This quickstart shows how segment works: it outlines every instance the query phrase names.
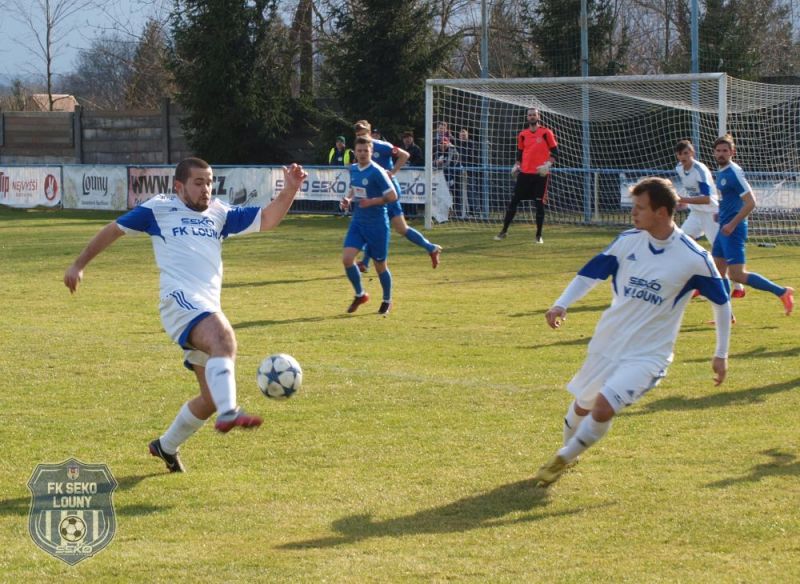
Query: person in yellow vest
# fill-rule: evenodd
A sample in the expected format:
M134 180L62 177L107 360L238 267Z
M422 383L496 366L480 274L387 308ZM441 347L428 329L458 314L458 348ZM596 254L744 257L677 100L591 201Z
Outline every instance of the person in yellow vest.
M352 150L346 147L346 144L344 136L337 136L336 139L335 146L330 150L328 158L328 165L335 166L347 166L355 161L354 154Z

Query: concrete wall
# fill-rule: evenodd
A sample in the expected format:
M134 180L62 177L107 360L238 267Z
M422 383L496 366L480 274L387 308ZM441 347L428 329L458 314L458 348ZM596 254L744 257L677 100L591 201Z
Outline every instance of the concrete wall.
M0 112L0 162L10 164L72 163L81 164L172 164L192 154L180 125L181 113L176 105L164 100L160 111L126 111L122 112L88 111L78 107L74 113L56 112Z

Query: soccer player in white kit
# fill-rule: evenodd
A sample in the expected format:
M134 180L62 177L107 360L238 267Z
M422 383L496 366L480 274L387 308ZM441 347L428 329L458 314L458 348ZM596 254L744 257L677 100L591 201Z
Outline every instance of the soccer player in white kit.
M557 330L566 319L567 309L604 279L612 277L612 302L602 315L588 348L588 356L583 366L567 386L574 397L564 419L564 445L551 460L539 469L533 479L541 486L546 486L558 479L568 465L609 431L613 416L622 409L636 402L660 382L673 358L673 349L683 314L694 289L699 289L715 306L717 340L712 365L717 386L726 378L730 325L729 287L716 268L709 253L677 227L673 219L678 196L669 180L651 177L642 180L632 188L633 206L632 215L635 228L621 233L609 247L586 264L545 315L548 325Z
M674 149L678 162L675 171L680 181L684 195L680 195L679 204L689 206L689 215L685 222L681 225L681 229L688 235L697 241L704 234L710 245L713 245L719 230L719 199L712 174L707 166L695 159L695 151L692 143L687 139L679 140ZM734 282L733 298L741 298L745 296L744 286L738 282Z
M235 427L252 428L262 424L261 418L246 413L237 406L234 368L237 345L234 331L221 309L220 300L222 276L221 243L228 236L271 230L282 221L307 176L302 167L295 164L283 169L285 186L271 203L264 207L233 207L212 197L213 173L208 163L198 158L187 158L177 165L175 173L175 195L158 195L120 217L100 230L65 272L64 282L72 294L76 291L88 263L126 233L145 233L151 237L156 261L160 271L160 311L162 323L167 334L184 349L185 365L195 373L201 393L183 405L173 423L162 436L149 444L150 453L162 459L171 472L184 472L184 467L178 455L178 447L195 433L213 413L217 412L215 430L225 433Z

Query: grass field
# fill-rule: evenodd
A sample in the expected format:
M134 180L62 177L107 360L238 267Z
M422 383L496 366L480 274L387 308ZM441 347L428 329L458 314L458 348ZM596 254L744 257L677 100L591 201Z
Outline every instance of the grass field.
M688 308L668 378L639 404L618 416L609 435L547 491L532 487L531 475L561 444L561 418L571 398L563 387L584 359L587 340L610 296L605 284L575 306L561 331L549 330L542 315L584 262L610 242L617 230L547 227L544 246L533 246L531 227L515 226L504 242L493 242L494 231L444 229L427 233L446 249L435 272L424 252L395 236L389 261L395 280L395 307L388 319L376 316L381 287L373 276L365 282L374 299L354 315L343 314L353 294L339 262L345 218L292 216L277 231L226 241L223 306L239 337L237 373L240 403L267 420L259 431L217 435L208 424L180 450L189 472L172 476L146 450L195 390L193 377L181 365L182 354L162 332L157 312L158 280L148 237L124 237L88 266L82 288L72 297L61 282L64 270L93 234L115 215L103 213L0 210L3 315L0 319L0 445L0 581L177 582L790 582L800 580L800 313L786 319L776 297L755 291L736 301L729 379L714 388L710 363L715 340L708 303L696 300ZM118 524L115 539L101 552L71 568L34 546L27 531L30 496L26 484L37 464L68 459L107 463L119 484L114 499ZM259 359L275 351L292 353L304 365L305 385L293 399L277 403L262 398L254 382ZM800 248L748 248L750 267L768 277L800 288Z

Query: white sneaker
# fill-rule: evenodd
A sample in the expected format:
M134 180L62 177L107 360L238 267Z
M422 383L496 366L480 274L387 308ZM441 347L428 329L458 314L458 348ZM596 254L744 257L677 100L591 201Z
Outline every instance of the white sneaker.
M494 238L495 241L500 241L505 239L507 235L507 233L505 232L499 232Z
M538 244L543 244L543 238L541 237L537 237L535 243Z

